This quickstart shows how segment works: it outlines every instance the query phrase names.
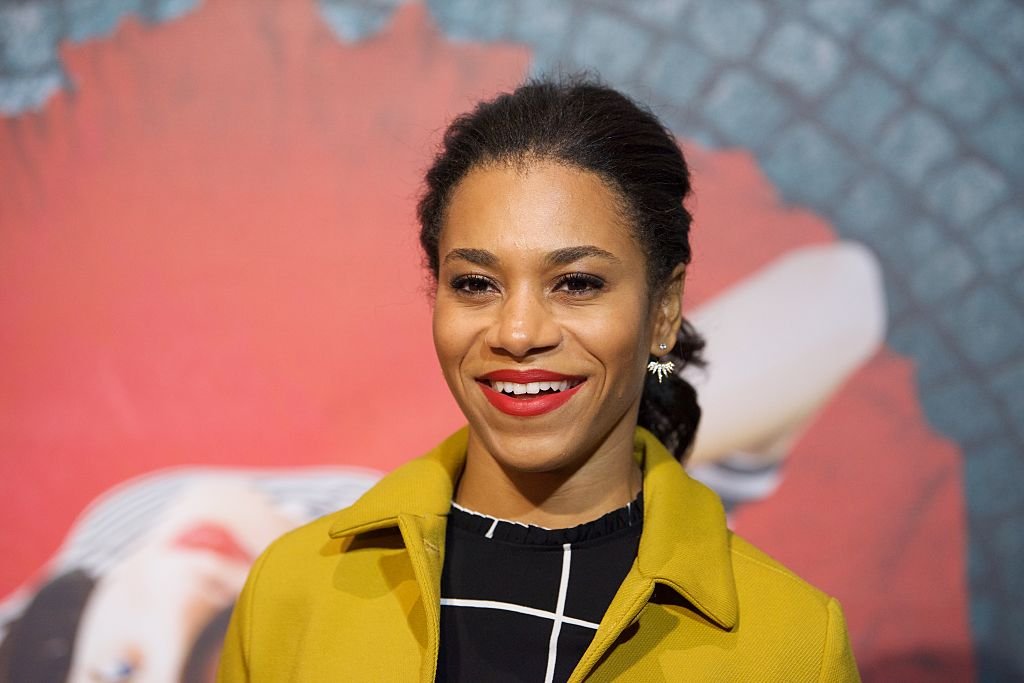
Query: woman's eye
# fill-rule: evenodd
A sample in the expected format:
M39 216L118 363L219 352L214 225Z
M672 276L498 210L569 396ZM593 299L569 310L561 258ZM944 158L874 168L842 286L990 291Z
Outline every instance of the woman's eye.
M478 275L467 275L454 278L451 282L452 289L459 293L471 295L485 294L496 289L493 283L489 278Z
M574 295L588 294L595 293L604 287L604 281L595 276L582 273L571 273L560 278L556 286L556 290L567 292Z

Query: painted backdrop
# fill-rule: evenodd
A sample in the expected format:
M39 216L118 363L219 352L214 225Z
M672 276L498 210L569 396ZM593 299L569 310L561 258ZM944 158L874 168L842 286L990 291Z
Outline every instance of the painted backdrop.
M865 681L996 681L1024 679L1024 656L1016 641L1024 627L1024 233L1024 6L1010 1L712 0L514 0L489 2L373 0L1 0L0 9L0 522L0 679L205 680L216 657L218 635L251 558L278 532L349 502L385 471L427 449L462 422L436 367L429 336L429 297L417 250L413 208L420 179L446 121L475 102L534 74L588 69L651 105L679 137L695 171L695 254L684 305L709 340L710 368L692 375L708 414L692 469L728 501L733 528L842 601Z

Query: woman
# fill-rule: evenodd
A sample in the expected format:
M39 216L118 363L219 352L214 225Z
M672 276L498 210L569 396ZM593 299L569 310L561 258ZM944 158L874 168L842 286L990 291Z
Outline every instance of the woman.
M433 334L444 377L469 424L428 454L392 472L352 506L279 538L256 562L232 617L220 669L221 681L348 680L572 680L858 680L839 605L727 530L723 510L714 494L688 477L679 463L692 441L699 416L694 391L674 371L699 360L702 341L681 318L681 295L689 251L688 169L672 137L655 117L612 89L585 82L538 82L482 104L450 125L420 201L421 243L436 286Z

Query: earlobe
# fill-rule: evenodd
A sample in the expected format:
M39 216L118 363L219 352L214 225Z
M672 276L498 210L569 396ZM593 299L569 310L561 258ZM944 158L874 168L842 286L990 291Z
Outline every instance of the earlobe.
M685 264L678 264L671 274L664 289L658 309L658 318L655 324L655 337L652 341L651 348L652 355L659 356L665 352L658 352L659 343L667 342L670 349L675 346L676 340L682 321L682 300L685 278Z

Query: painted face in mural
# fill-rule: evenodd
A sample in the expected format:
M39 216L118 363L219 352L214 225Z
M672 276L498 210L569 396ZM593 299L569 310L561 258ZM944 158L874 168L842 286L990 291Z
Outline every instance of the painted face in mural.
M253 558L272 538L292 527L292 522L281 515L263 495L238 482L212 480L193 485L168 507L161 521L147 533L137 549L99 578L84 610L75 641L69 682L124 681L146 682L173 681L183 678L183 668L196 654L197 640L212 620L226 614L242 586ZM227 623L222 623L213 637L213 649L204 665L208 670L216 660L216 649Z
M505 468L523 472L571 471L607 452L622 453L622 443L631 443L647 362L659 343L673 339L673 307L651 306L645 272L645 258L607 185L596 175L551 162L537 161L524 168L497 165L474 169L457 186L449 206L439 245L440 266L433 327L436 350L449 387L470 423L470 453L481 448Z

